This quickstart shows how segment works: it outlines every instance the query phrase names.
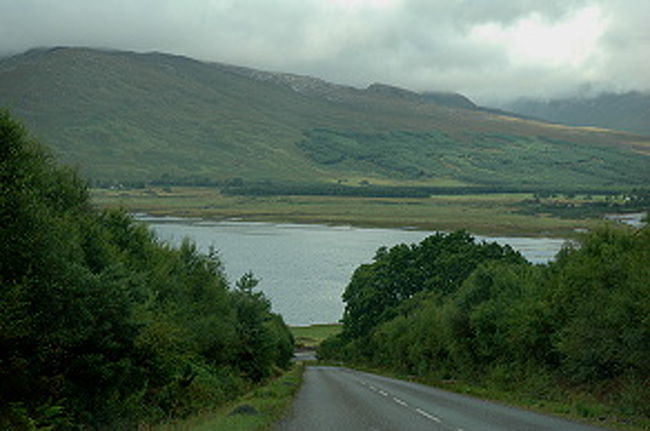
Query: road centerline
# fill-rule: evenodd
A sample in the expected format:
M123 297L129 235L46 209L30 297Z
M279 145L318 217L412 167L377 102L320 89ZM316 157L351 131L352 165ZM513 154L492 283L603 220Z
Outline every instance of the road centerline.
M416 408L416 412L429 419L434 421L438 423L441 423L441 419L431 414L426 411L419 408Z

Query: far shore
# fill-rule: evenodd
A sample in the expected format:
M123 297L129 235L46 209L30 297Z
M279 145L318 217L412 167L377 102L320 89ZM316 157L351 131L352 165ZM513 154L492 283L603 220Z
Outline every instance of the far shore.
M123 190L93 189L92 194L93 202L101 208L124 207L128 212L145 214L149 216L226 221L313 224L367 228L391 228L448 232L463 229L478 235L562 238L571 239L584 232L606 224L621 223L604 219L603 216L574 218L544 213L534 213L528 210L532 196L525 194L475 195L461 196L433 196L429 198L362 198L319 196L277 196L267 197L245 196L226 196L211 188L188 187Z

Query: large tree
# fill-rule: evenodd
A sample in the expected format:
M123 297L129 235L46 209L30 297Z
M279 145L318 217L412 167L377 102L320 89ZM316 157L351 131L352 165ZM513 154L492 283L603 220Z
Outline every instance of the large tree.
M401 244L388 249L384 247L378 250L372 263L360 266L354 273L343 295L346 306L343 318L344 328L343 337L349 339L367 337L372 329L380 323L396 317L398 305L421 291L434 291L444 295L454 292L480 263L491 260L499 260L514 263L526 263L525 258L508 246L501 246L496 243L477 242L468 232L459 231L450 234L438 233L427 238L417 244Z

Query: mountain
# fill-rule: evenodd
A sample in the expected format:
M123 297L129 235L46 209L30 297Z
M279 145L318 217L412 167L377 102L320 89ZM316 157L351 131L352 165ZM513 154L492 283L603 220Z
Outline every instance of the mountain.
M249 68L220 64L219 68L264 82L271 82L278 85L290 88L297 93L307 96L326 99L333 102L354 101L369 95L376 95L422 103L433 103L444 106L458 108L479 109L476 105L468 99L460 94L440 92L430 92L418 93L397 87L379 83L372 84L364 90L357 89L353 87L334 84L318 78L287 73L277 73L257 70Z
M625 93L604 93L594 97L580 97L556 99L544 101L529 99L522 99L504 107L511 111L544 120L567 125L600 127L625 131L650 136L650 93L633 92Z
M36 49L0 61L0 105L8 108L30 128L63 162L78 165L84 174L96 181L149 181L162 178L175 182L208 181L329 183L333 182L417 185L460 185L613 187L649 184L650 139L619 132L560 126L480 108L460 94L427 92L421 93L377 83L363 89L329 83L318 78L203 62L177 55L60 47L49 49Z

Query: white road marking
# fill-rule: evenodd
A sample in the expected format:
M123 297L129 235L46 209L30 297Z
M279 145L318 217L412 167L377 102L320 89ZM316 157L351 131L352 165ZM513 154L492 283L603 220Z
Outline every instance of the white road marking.
M417 408L414 409L411 407L404 401L396 397L392 397L393 401L400 405L409 409L415 410L417 413L434 422L442 424L442 420L436 416L431 414L423 409ZM366 381L358 380L362 385L375 392L376 392L385 397L390 396L387 392L374 386ZM457 428L456 431L464 431L464 428ZM449 427L450 430L454 428ZM370 431L376 431L374 429Z
M426 411L416 407L415 411L419 414L437 423L442 423L441 419L431 414ZM388 397L389 395L386 391L379 389L372 385L366 382L362 381L361 380L361 384L367 387L373 391L376 392L385 397ZM409 407L406 402L396 397L392 397L393 401L400 405L404 407ZM465 431L461 428L459 428L455 431Z
M438 417L434 416L427 412L419 408L417 408L416 411L418 413L425 417L438 423L441 423L441 421Z

